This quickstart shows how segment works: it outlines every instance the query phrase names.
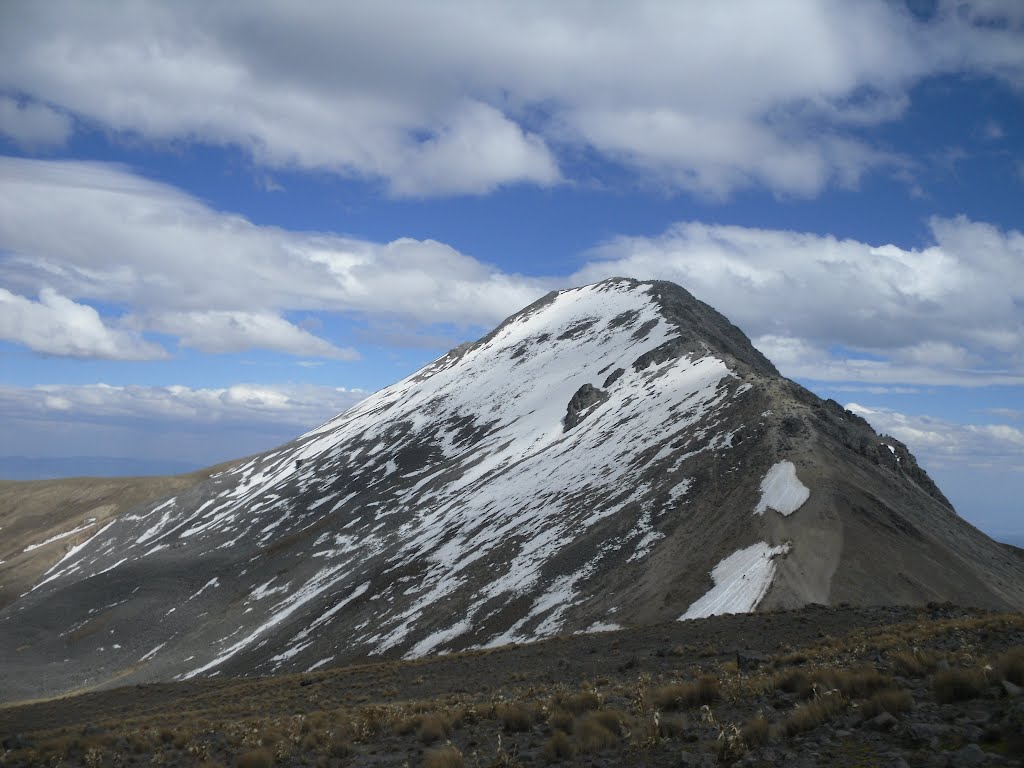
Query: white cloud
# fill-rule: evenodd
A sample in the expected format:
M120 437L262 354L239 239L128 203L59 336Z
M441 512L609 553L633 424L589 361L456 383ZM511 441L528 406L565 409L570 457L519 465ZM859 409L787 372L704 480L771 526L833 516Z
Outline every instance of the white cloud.
M115 360L146 360L167 357L166 351L158 345L145 340L135 333L107 326L94 308L73 301L45 286L40 290L38 303L0 287L0 339L21 343L35 351L50 355L99 358Z
M33 286L44 279L76 297L132 304L160 311L254 311L321 310L401 314L422 321L489 325L543 294L548 282L506 274L438 242L403 239L381 244L326 234L291 232L274 227L254 225L240 216L217 212L175 188L147 180L113 166L89 163L0 158L0 245L13 255L0 265L0 276L10 283Z
M1024 235L961 218L930 221L935 244L921 249L908 249L796 232L692 223L677 224L658 238L618 238L594 250L592 260L572 278L581 283L622 274L644 279L667 279L681 284L743 328L786 375L822 380L872 383L955 384L974 386L1024 383Z
M28 102L19 102L13 98L0 96L0 133L9 137L24 148L35 149L64 145L70 136L73 128L72 120L65 114L43 104Z
M104 164L0 158L0 268L0 282L28 296L50 287L91 313L90 301L124 307L134 331L162 331L178 336L182 344L211 352L260 347L303 356L354 358L354 349L327 337L315 321L296 325L284 318L287 313L344 314L369 322L369 330L352 332L360 340L435 344L435 324L485 330L553 288L620 275L676 281L735 321L789 377L871 384L1021 384L1024 380L1024 235L962 218L931 220L932 245L914 250L806 233L687 222L674 225L659 237L620 237L594 249L582 269L567 278L511 275L441 243L404 238L381 244L324 233L288 232L214 210L176 189ZM34 349L49 343L22 324L20 332Z
M930 19L916 19L895 2L798 0L781 4L750 0L723 4L641 2L625 4L471 2L339 4L253 2L228 6L199 2L138 2L101 16L79 3L52 1L9 8L0 31L0 88L22 93L107 128L152 140L185 140L240 147L267 167L313 169L382 180L395 195L482 193L516 181L548 185L560 181L558 157L587 149L648 172L655 168L669 184L717 196L755 183L785 194L812 194L828 183L853 184L865 170L894 160L866 145L852 129L901 118L913 85L934 74L964 72L1024 84L1019 12L1012 4L941 2Z
M281 314L294 311L401 317L420 323L448 323L489 327L544 293L553 281L506 274L438 242L406 239L380 244L327 234L299 233L253 224L240 216L218 212L173 187L146 180L118 167L91 163L0 158L0 252L0 282L30 294L49 286L76 301L107 303L127 307L135 330L176 333L183 344L207 351L227 351L258 347L299 355L354 359L356 352L288 323ZM24 326L25 339L35 338Z
M145 327L178 336L182 346L195 348L208 353L236 352L254 348L278 351L293 355L307 355L344 360L354 360L359 358L358 352L351 348L340 348L290 323L277 315L257 312L222 311L194 311L190 312L166 313L147 318L144 322Z

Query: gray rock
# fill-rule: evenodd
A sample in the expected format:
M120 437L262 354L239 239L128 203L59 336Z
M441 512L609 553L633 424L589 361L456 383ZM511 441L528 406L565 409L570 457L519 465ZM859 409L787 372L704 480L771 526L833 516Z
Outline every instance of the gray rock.
M894 716L887 712L884 712L868 721L868 725L875 729L885 731L890 731L898 724L898 720Z
M736 651L736 664L741 672L757 669L770 661L770 657L762 654L747 650Z
M1024 694L1024 688L1013 683L1007 680L1003 680L1001 683L1005 695L1011 697L1018 697Z
M714 768L715 762L713 758L707 752L699 751L683 751L680 756L680 760L679 765L688 768Z
M953 768L959 768L962 766L974 766L979 765L985 762L987 755L978 744L969 744L954 752L947 753L947 764Z

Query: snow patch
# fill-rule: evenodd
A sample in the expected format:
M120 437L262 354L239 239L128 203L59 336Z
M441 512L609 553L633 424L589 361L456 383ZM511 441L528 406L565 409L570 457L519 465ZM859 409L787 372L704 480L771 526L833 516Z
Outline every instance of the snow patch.
M698 600L681 616L680 620L703 618L715 615L751 612L756 608L773 582L776 570L774 557L790 552L789 543L772 548L767 542L761 542L736 552L719 562L711 572L714 587Z
M770 507L786 517L799 509L809 498L810 490L800 482L796 474L795 465L789 461L782 461L773 465L761 482L761 498L755 510L754 514L762 514Z
M95 518L90 518L83 524L73 529L56 535L42 542L28 545L24 548L23 552L29 552L36 549L88 529L95 524Z

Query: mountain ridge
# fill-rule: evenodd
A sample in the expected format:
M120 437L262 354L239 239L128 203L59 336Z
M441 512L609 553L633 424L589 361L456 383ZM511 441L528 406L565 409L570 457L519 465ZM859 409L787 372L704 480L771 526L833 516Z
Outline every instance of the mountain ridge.
M465 344L287 445L221 471L181 494L123 515L73 551L16 603L0 611L0 642L28 649L4 673L7 696L30 695L42 668L60 676L68 688L145 680L308 670L375 655L409 657L729 611L799 607L811 603L921 603L940 599L999 609L1024 607L1024 572L1020 559L961 520L902 443L876 434L865 420L789 381L721 314L672 283L617 279L549 294L515 314L474 344Z

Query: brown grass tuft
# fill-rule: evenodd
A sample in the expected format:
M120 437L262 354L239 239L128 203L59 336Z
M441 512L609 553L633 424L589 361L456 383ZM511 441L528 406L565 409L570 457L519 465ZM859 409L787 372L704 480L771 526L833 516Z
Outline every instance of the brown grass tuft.
M881 674L875 668L864 667L851 669L829 669L819 670L811 677L819 689L823 687L829 690L836 690L847 697L863 698L879 690L891 686L892 682L890 678Z
M436 713L422 715L417 731L417 739L422 743L426 745L432 744L445 738L451 734L451 724L447 718L440 714Z
M923 677L936 669L942 658L939 653L929 650L918 650L912 651L897 651L889 654L889 659L894 673L906 677Z
M506 732L525 732L530 730L538 717L539 709L534 705L517 702L513 702L499 706L498 715Z
M1001 679L1006 680L1019 686L1024 685L1024 646L1017 646L1009 650L1000 657L997 661L995 667Z
M559 707L575 715L579 715L587 711L598 709L601 704L601 699L599 695L592 691L583 691L577 694L570 694L558 693L552 697L550 705L553 708Z
M792 736L812 730L830 720L847 706L847 701L838 695L828 695L795 708L782 724L782 731L788 736Z
M803 670L793 669L777 674L773 679L775 689L798 695L802 698L806 698L810 696L813 691L814 684L809 674Z
M560 708L553 708L548 719L548 723L552 729L565 731L567 733L571 733L574 726L575 719L572 713Z
M739 731L745 745L749 748L755 748L762 745L768 741L770 734L770 725L768 720L763 715L760 715L748 721Z
M594 716L598 713L591 713L581 718L575 729L575 739L580 751L584 753L598 752L616 745L618 738L617 734L611 730L598 718Z
M545 744L542 751L542 755L545 761L550 763L559 762L571 759L575 753L575 746L564 730L556 729Z
M464 768L465 764L462 753L455 747L449 745L429 751L425 757L423 764L424 768Z
M932 681L932 686L936 699L940 703L949 703L977 698L982 694L986 686L986 682L984 676L980 670L972 669L952 669L936 672Z
M861 707L861 712L865 718L872 718L884 712L894 715L911 710L914 706L914 700L909 691L891 688L878 691L871 696Z
M720 686L718 678L710 675L704 675L695 682L691 683L687 682L668 685L653 689L650 693L650 700L658 710L674 710L699 706L712 703L718 699L720 694Z

